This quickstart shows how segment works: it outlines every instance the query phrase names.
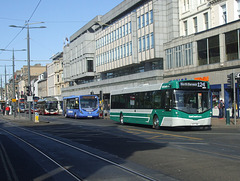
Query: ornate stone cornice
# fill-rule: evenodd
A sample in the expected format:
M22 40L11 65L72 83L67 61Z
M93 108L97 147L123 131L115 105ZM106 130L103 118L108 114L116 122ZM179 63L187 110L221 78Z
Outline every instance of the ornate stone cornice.
M225 1L227 0L207 0L210 5L211 5Z

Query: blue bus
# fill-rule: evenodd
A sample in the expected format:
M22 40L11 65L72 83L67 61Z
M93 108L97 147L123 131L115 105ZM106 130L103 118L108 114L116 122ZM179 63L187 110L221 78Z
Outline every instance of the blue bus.
M76 96L64 97L63 100L63 113L65 117L82 118L99 118L99 101L98 96L94 95L78 95L80 96Z

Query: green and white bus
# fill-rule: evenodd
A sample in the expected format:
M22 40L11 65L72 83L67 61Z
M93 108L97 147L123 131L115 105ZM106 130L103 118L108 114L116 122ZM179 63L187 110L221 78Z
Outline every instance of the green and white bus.
M111 92L111 102L110 119L120 122L122 124L127 123L131 123L151 125L158 130L162 126L167 127L204 126L211 126L211 119L210 90L210 86L208 82L196 80L183 80L181 81L169 81L171 82L152 85L143 85L138 87L128 88Z

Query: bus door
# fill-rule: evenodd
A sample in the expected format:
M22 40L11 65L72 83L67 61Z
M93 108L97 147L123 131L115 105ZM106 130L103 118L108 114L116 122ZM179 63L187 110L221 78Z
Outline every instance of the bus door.
M160 124L161 126L162 122L163 121L164 121L164 125L166 124L170 126L171 126L172 120L172 116L173 100L174 102L173 97L172 90L168 90L163 93L163 99L164 97L163 102L164 102L162 112L159 118Z

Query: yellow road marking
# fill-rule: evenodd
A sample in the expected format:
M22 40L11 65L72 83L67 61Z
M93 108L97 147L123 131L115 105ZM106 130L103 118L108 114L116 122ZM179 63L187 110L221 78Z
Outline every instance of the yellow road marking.
M132 132L133 134L137 134L135 133L136 131L141 133L156 134L161 135L174 137L179 138L183 138L193 140L204 140L201 138L193 137L178 135L166 133L156 132L151 131L141 130L130 128L125 128L131 131L134 131L134 133ZM156 137L158 136L153 136ZM153 137L152 139L154 139Z

